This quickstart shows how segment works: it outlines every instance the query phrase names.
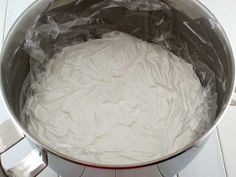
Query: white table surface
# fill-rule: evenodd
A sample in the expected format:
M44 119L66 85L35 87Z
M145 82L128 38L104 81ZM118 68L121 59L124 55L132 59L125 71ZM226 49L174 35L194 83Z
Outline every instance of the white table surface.
M176 176L181 177L235 177L236 171L235 164L236 166L236 138L233 136L236 136L236 118L234 117L236 114L236 107L229 107L224 117L224 118L203 149L193 162L192 162L182 171ZM201 2L211 10L218 19L223 26L229 38L233 48L234 53L236 54L236 0L201 0ZM31 4L35 0L0 0L0 49L4 39L11 26L17 18L27 6ZM23 141L18 148L12 149L9 153L4 155L1 159L9 159L9 157L14 156L14 160L16 161L24 156L29 150L27 147L27 141ZM2 106L0 101L0 124L8 118L7 114L5 110ZM48 169L38 176L43 177L55 177L57 176L54 172Z

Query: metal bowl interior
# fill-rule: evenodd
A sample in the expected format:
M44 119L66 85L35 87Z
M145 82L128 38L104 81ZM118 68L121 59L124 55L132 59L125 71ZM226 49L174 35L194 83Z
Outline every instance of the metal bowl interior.
M180 154L197 145L207 138L221 119L228 105L233 92L235 68L233 54L227 37L223 29L215 17L198 1L188 1L182 0L178 1L170 0L167 2L174 8L175 18L174 32L178 33L178 36L188 44L192 49L193 53L197 53L199 56L198 58L210 68L215 73L216 77L217 105L217 111L215 119L212 124L198 140L181 149L176 152L163 157L154 161L149 161L142 163L133 164L126 166L121 165L117 166L102 165L94 163L82 161L78 159L62 154L54 149L49 148L43 143L36 139L21 125L20 116L19 99L22 85L29 71L29 56L21 49L22 41L24 41L25 33L32 25L35 19L44 9L48 5L49 1L38 0L29 7L18 19L11 29L3 46L1 57L1 92L6 106L12 118L15 122L24 132L28 136L37 144L56 155L60 157L74 162L98 167L115 168L128 168L141 166L160 162L171 158ZM192 24L190 29L183 24L187 21Z

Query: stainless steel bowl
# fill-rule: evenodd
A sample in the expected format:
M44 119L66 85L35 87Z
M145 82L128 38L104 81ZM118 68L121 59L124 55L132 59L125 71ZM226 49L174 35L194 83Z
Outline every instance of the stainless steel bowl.
M199 1L193 0L170 0L166 1L175 9L176 16L176 21L174 28L199 56L199 59L210 67L216 76L216 90L218 95L217 104L217 113L215 119L205 133L194 142L176 152L152 161L124 166L101 165L97 163L86 162L73 157L62 154L47 146L39 140L35 138L21 125L19 105L19 97L22 84L29 71L29 56L20 48L25 37L26 32L32 25L35 19L48 5L50 1L44 0L38 0L25 10L12 27L6 39L2 50L1 59L1 92L6 108L9 112L13 124L9 123L0 129L15 126L16 130L15 133L6 133L4 139L2 136L2 141L6 146L0 148L3 153L24 137L29 138L32 143L32 146L36 146L39 153L31 154L27 160L12 169L4 169L8 175L14 174L16 176L32 176L40 172L47 164L59 174L72 177L75 176L82 176L89 173L91 177L100 175L105 176L125 176L139 174L139 176L173 176L187 165L199 152L219 122L222 118L225 111L229 104L233 91L234 86L235 68L234 60L232 50L226 35L223 29L215 17ZM40 157L40 163L36 164L30 162L35 156ZM192 24L190 28L182 24L187 21ZM26 168L26 164L30 165L34 164L34 168ZM21 172L24 168L24 174Z

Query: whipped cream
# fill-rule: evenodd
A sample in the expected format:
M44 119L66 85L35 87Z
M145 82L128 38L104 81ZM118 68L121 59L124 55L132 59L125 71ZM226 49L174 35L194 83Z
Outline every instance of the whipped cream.
M192 65L157 45L148 43L124 33L118 32L113 32L104 35L101 39L92 40L72 46L66 47L49 62L45 72L38 74L39 80L31 85L34 93L27 101L25 112L30 118L28 128L31 134L50 147L66 155L86 161L111 165L130 164L152 160L162 157L176 151L194 141L199 136L201 123L208 119L206 107L204 103L204 90L198 78L193 69Z

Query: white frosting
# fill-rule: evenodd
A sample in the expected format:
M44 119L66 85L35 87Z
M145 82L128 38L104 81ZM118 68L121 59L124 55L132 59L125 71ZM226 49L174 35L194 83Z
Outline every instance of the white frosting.
M29 98L26 107L26 113L31 118L28 127L30 132L44 143L62 153L82 160L104 164L129 164L153 160L169 154L185 146L197 138L199 123L207 117L204 101L204 90L191 65L157 45L145 42L126 34L117 31L104 35L102 39L91 40L84 43L66 47L49 62L47 69L42 75L37 83L32 85L35 94Z

